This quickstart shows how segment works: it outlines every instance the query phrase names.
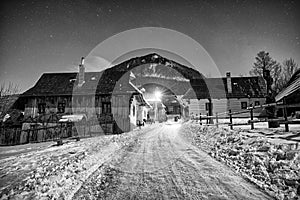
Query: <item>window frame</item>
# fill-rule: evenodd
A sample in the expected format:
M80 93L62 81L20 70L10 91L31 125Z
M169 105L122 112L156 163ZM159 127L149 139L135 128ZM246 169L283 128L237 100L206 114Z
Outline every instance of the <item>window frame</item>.
M132 113L133 117L135 117L136 111L136 106L134 104L132 108Z
M247 109L248 103L246 101L242 101L241 104L241 109Z
M38 107L37 105L38 110L38 114L45 114L46 112L46 103L38 103Z
M209 111L210 107L210 102L206 102L205 105L205 110L208 111Z
M57 113L65 113L65 103L61 102L59 102L57 106Z
M102 102L102 107L101 105L102 109L102 112L100 113L105 114L111 114L111 102Z

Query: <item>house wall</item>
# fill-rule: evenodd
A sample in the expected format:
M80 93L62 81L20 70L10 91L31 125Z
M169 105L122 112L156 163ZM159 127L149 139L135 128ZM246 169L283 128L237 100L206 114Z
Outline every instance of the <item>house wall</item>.
M159 121L164 121L168 118L167 117L165 109L165 105L163 104L159 101L148 101L152 107L152 109L149 109L148 113L149 113L150 120Z
M127 94L115 94L112 96L107 95L105 96L99 96L87 95L83 96L63 97L37 97L29 98L25 108L25 117L31 116L32 118L39 116L38 109L38 103L46 103L45 114L49 114L53 113L56 114L58 110L57 107L60 102L65 103L65 112L60 114L62 115L76 113L82 113L86 114L87 120L96 119L95 124L98 124L97 117L100 121L105 118L105 127L101 127L110 130L104 130L107 132L112 132L113 128L113 120L106 120L105 115L112 115L118 126L122 131L126 132L132 130L136 125L138 109L139 109L138 102L135 95ZM103 103L111 103L111 113L103 113L102 106ZM147 112L145 117L144 108L142 107L141 116L141 120L147 118ZM92 130L99 130L99 126L95 126Z
M49 98L41 97L37 97L29 98L27 103L25 107L25 118L30 116L34 118L40 115L38 112L38 103L45 103L46 105L45 114L49 114L53 113L56 114L58 110L57 106L59 102L64 102L66 106L65 108L65 112L60 114L65 115L75 113L82 113L86 114L88 120L92 118L99 117L100 115L100 121L107 114L103 114L102 109L102 103L111 103L111 112L120 128L124 131L130 131L129 102L130 94L123 95L115 95L112 97L108 95L104 96L97 96L89 95L81 96L65 97L53 97ZM106 130L106 132L112 132L113 127L112 124L109 125L108 123L112 123L112 119L108 122L107 121L106 126L101 128L110 129L112 130ZM99 125L98 128L93 128L93 130L99 131Z
M129 95L113 95L111 100L112 104L112 113L116 122L118 126L122 131L127 132L131 130L131 126L130 125L131 121L129 112L131 107L129 107L130 97Z
M215 115L217 113L222 113L227 111L227 101L229 100L225 99L212 99L213 109L213 115Z
M213 114L214 116L216 112L220 113L228 111L229 111L230 108L232 112L237 112L243 110L241 107L241 102L247 102L247 106L250 106L250 104L255 105L255 101L259 101L261 106L262 105L266 103L266 99L264 98L231 98L229 99L212 99L213 109ZM210 102L209 101L208 99L199 99L201 100L195 99L190 99L189 101L185 101L189 107L189 115L198 115L201 113L202 115L206 115L207 111L206 110L206 103ZM235 115L235 117L248 117L250 113L245 113L243 114ZM255 109L254 112L254 116L258 116L260 113L262 109Z
M197 114L198 116L201 112L202 115L206 115L207 111L206 112L205 104L209 102L208 99L199 99L201 100L195 99L190 99L189 104L188 102L189 110L189 114L190 116L193 115L195 116Z
M58 112L58 103L65 103L65 112L61 114L83 113L87 114L88 119L89 118L96 115L94 114L101 114L102 112L102 102L110 102L110 96L98 97L96 97L92 95L87 95L83 96L63 97L41 97L29 98L27 103L25 107L25 116L28 116L35 117L39 115L38 110L38 104L41 103L45 103L46 105L45 114L56 113Z
M72 113L72 98L67 96L65 97L57 97L53 96L55 97L36 97L28 98L27 104L25 106L24 115L27 116L35 117L39 115L38 110L38 104L41 103L46 103L45 115L46 114L57 113L58 111L58 107L57 109L58 103L65 103L65 114Z
M137 116L137 120L138 120L142 122L144 118L146 121L147 117L147 114L149 109L145 106L138 106Z
M73 96L72 103L72 107L73 113L82 113L86 114L88 120L90 117L95 116L96 112L95 107L95 97L91 95L85 95L81 96Z
M236 112L238 111L245 110L241 108L241 102L247 102L247 106L250 106L250 104L254 105L256 100L260 102L260 105L262 105L266 103L266 99L264 98L230 98L229 100L228 98L227 109L227 110L231 109L232 112ZM242 113L244 114L235 115L235 117L248 117L249 115L249 113ZM258 116L262 109L255 109L254 112L254 116Z
M136 127L137 117L137 109L138 109L137 107L138 103L136 97L137 96L133 96L132 103L131 101L130 107L130 111L129 115L130 121L130 130L132 130Z

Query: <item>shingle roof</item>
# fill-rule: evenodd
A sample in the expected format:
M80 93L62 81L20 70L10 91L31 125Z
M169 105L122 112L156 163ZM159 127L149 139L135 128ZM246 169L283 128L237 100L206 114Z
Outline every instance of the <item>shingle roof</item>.
M284 89L275 97L276 101L279 101L283 99L283 98L288 96L298 91L299 93L300 91L300 69L296 71L289 81Z
M116 90L115 86L121 87L123 89L120 91L133 91L134 89L128 83L128 81L119 79L125 74L140 65L144 63L154 63L165 64L174 69L180 73L186 78L203 78L202 74L195 70L191 68L181 65L180 64L162 57L156 54L151 54L144 56L130 59L112 67L101 72L85 72L85 83L80 87L78 87L78 73L74 72L68 73L44 73L33 87L28 90L21 95L22 97L31 96L71 95L74 94L88 94L92 93L101 94L109 94Z
M21 96L34 96L55 95L71 95L73 90L74 82L71 80L76 79L77 75L77 73L44 73L33 87L23 93Z
M63 95L86 94L111 94L114 90L117 83L120 88L120 84L122 84L122 89L118 91L130 91L135 92L135 90L132 86L125 82L124 78L120 79L124 73L108 69L103 72L85 72L85 83L80 87L78 87L78 73L44 73L35 85L35 86L31 88L25 92L21 95L22 97L29 96L58 96Z
M222 78L225 88L226 94L228 98L233 98L252 97L265 97L266 95L266 86L264 81L262 77L232 77L231 79L232 89L232 93L228 93L228 90L226 82L226 78Z
M169 72L173 70L167 70L169 69L168 68L161 68L159 69L159 66L167 66L170 69L174 69L173 72L176 71L181 74L184 78L189 79L203 78L204 76L198 71L194 69L180 64L172 60L170 60L159 55L154 53L143 56L132 58L115 66L114 68L121 70L131 70L138 66L148 63L153 63L158 64L156 68L159 70L163 70L159 74L166 75L168 74L163 74L164 72L171 73Z
M178 95L184 95L188 98L188 94L195 90L196 98L224 98L259 97L265 97L265 87L264 82L257 77L232 77L232 85L233 93L228 93L227 89L226 78L206 78L198 71L162 57L156 54L150 54L148 55L131 59L114 66L101 72L85 72L85 83L80 87L78 87L78 73L74 72L68 73L44 73L35 85L21 95L22 97L27 96L54 96L80 94L110 94L114 91L123 92L137 92L136 89L129 84L129 77L130 71L134 71L134 68L143 64L150 63L157 63L156 68L162 76L166 76L171 72L176 74L176 71L191 82L185 81L170 80L169 89L173 90ZM165 65L167 66L166 70L160 65ZM172 81L177 83L172 85Z
M7 114L12 108L13 110L13 107L19 96L20 95L6 95L8 96L4 96L0 97L0 118L2 119L6 113Z
M183 98L186 99L205 99L210 98L210 94L207 86L206 79L191 79L190 82L190 86L188 90L184 95Z
M185 94L183 98L188 99L196 98L201 99L214 98L212 99L227 98L232 98L265 97L266 92L266 88L262 78L258 77L231 77L232 93L228 93L227 82L227 78L215 78L197 79L191 81L192 88Z

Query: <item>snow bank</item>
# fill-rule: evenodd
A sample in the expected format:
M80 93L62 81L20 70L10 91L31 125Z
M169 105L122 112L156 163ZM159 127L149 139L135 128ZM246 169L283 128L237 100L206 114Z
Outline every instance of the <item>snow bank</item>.
M58 147L52 147L42 150L19 155L20 156L13 156L0 160L0 200L9 199L71 199L76 192L90 175L102 165L113 157L116 152L126 146L130 145L143 132L138 130L132 132L116 135L101 136L92 138L84 139L78 142L71 142Z
M190 123L186 123L184 129L187 136L192 139L193 143L210 154L214 158L226 164L234 169L244 177L258 186L276 199L300 199L300 144L296 142L292 142L274 141L261 134L253 132L244 132L240 130L228 130L228 128L221 128L202 126Z

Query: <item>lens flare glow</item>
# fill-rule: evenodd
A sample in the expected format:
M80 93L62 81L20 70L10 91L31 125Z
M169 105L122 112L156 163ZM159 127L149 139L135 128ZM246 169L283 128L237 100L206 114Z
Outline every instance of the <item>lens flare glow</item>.
M155 94L156 99L159 99L159 101L162 96L162 93L160 91L156 91Z

